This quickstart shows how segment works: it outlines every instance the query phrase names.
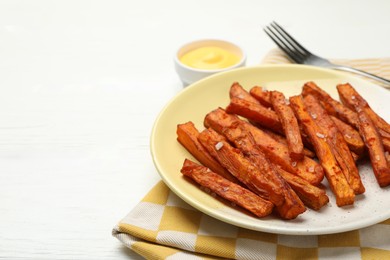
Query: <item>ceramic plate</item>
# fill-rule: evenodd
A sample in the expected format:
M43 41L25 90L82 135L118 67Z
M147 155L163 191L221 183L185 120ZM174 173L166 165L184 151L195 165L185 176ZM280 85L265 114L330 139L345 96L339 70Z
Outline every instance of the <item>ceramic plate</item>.
M180 169L185 158L194 159L176 140L176 129L177 125L191 120L200 131L204 129L203 124L204 116L210 111L219 107L226 107L229 102L229 89L232 83L236 81L248 90L255 85L263 86L270 90L280 90L287 96L300 93L304 82L314 81L337 100L336 84L349 82L364 96L374 110L386 120L390 122L390 92L370 82L339 72L306 66L298 65L272 65L242 68L218 74L202 80L184 89L166 105L157 118L151 136L151 151L155 165L163 180L173 192L193 207L217 219L237 226L253 230L281 234L308 235L337 233L356 229L368 226L390 218L390 187L380 188L376 181L369 163L360 163L359 168L366 191L364 195L357 196L355 205L340 208L336 206L335 199L328 187L327 192L331 202L319 211L308 210L295 219L288 221L272 216L260 219L240 210L235 209L206 193L182 176ZM327 186L326 180L323 184Z

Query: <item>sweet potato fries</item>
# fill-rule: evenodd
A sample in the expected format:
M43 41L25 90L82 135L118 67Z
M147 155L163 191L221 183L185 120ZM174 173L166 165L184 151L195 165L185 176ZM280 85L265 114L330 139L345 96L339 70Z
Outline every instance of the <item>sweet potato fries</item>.
M276 91L268 91L256 85L248 91L235 81L229 91L230 102L225 108L217 107L205 115L203 130L199 131L191 121L177 125L177 139L201 165L186 158L181 171L184 175L223 198L247 210L258 217L265 217L273 212L283 219L294 219L306 211L306 207L318 211L330 201L321 182L325 176L339 207L354 204L355 197L365 192L365 188L357 167L357 161L368 155L379 186L384 187L390 185L390 125L371 108L366 100L349 84L341 84L337 86L341 102L335 99L313 82L304 83L301 94L286 99L283 93Z

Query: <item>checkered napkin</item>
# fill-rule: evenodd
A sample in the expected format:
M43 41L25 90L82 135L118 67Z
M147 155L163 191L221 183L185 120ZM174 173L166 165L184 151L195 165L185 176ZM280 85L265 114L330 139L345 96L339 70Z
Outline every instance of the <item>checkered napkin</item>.
M113 228L113 236L120 240L123 244L146 259L219 259L223 258L240 259L356 259L390 259L390 219L381 223L360 230L328 235L316 235L304 236L282 235L253 231L231 225L212 218L191 207L174 194L161 180L139 203L136 207ZM336 61L342 64L350 65L390 79L390 59L366 59L368 60ZM278 50L273 50L264 58L263 63L289 63L288 59Z
M191 207L175 195L161 180L124 219L113 229L113 235L121 241L129 248L147 259L216 259L220 258L243 259L353 259L390 259L390 219L378 224L358 230L336 234L303 236L281 235L253 231L231 225L212 218Z

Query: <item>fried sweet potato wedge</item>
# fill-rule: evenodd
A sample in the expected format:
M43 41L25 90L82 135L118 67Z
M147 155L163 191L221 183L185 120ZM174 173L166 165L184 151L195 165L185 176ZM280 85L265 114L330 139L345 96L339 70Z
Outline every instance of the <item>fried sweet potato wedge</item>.
M318 98L328 113L329 114L335 116L345 122L351 125L357 129L358 127L358 119L356 113L349 108L345 106L341 103L332 98L329 94L318 86L313 82L308 82L303 85L302 95L305 96L310 94Z
M368 150L369 155L374 174L380 187L385 187L390 185L390 168L386 157L381 138L374 124L364 110L358 110L359 126L359 131L362 136Z
M296 193L305 205L313 209L318 210L327 203L329 199L324 191L296 175L283 170L278 166L274 164L274 168L282 176ZM211 112L206 116L205 121L206 128L214 126L219 133L224 133L228 140L234 141L234 134L238 135L236 130L230 130L231 139L228 138L229 129L234 128L232 129L240 128L239 132L243 132L247 131L247 123L241 120L237 117L226 113L221 108ZM236 138L235 143L237 147L241 148L241 150L247 153L247 157L255 161L256 156L250 154L258 154L258 149L253 147L255 145L251 142L255 141L253 137L249 137L245 142L241 139L243 134L239 134ZM265 138L261 138L261 140L268 139L267 135L264 135ZM308 166L313 169L314 169L314 166Z
M274 189L276 189L282 193L283 199L281 204L281 199L270 195L269 200L275 204L277 212L285 219L291 219L295 218L306 210L304 205L297 195L284 179L282 178L268 159L256 144L250 132L240 123L236 123L222 129L223 135L241 151L247 159L257 166L264 183L261 188L264 189L271 190L267 193L272 194Z
M349 185L334 156L331 149L325 139L325 136L307 111L302 96L292 96L290 99L290 105L299 121L303 126L306 133L309 137L314 147L321 164L325 171L325 175L330 185L330 187L336 198L336 203L339 207L347 205L351 205L354 203L355 193Z
M253 103L255 103L260 104L258 100L249 94L249 92L244 89L238 82L234 82L230 88L229 95L231 99L234 98L244 99Z
M246 185L251 190L266 200L270 200L271 196L273 201L277 201L279 204L283 204L283 196L280 190L269 189L271 184L267 184L268 186L264 188L263 185L267 183L256 167L248 160L244 157L240 150L230 145L223 136L219 134L210 128L202 131L199 136L199 140L212 156L216 159L239 180Z
M385 138L390 138L390 124L388 123L373 110L368 103L350 84L346 83L347 84L341 84L337 85L337 89L341 100L344 104L353 110L357 111L362 110L367 114L376 127L379 134Z
M263 199L252 192L222 177L218 174L213 172L208 168L204 166L198 164L187 159L185 159L181 172L184 175L189 177L202 186L209 189L223 198L229 201L246 209L251 212L258 217L263 217L267 216L271 214L274 206L271 202Z
M199 136L199 140L202 144L210 153L215 158L238 179L249 187L250 189L263 198L268 200L279 201L279 204L283 203L283 197L281 191L276 190L272 191L273 184L267 183L257 168L244 157L240 150L230 145L223 136L219 134L212 129L204 129Z
M324 135L327 142L332 151L334 156L338 163L351 188L354 190L355 194L361 194L365 192L365 189L360 177L359 172L348 146L343 136L334 123L334 122L321 105L312 95L308 95L304 97L304 103L307 110Z
M319 210L320 209L329 202L329 198L324 190L313 185L301 178L280 168L281 167L275 167L278 172L287 182L306 206L311 208L315 210Z
M387 138L382 136L382 140L384 148L385 151L390 152L390 138Z
M199 138L200 142L214 155L217 160L242 182L248 186L252 191L264 199L271 201L275 206L278 214L285 219L290 219L294 218L305 210L305 208L298 211L296 207L290 207L293 205L287 205L285 196L284 187L274 182L266 179L267 178L260 169L243 155L238 149L234 148L227 142L223 140L218 133L211 129L206 129L200 133Z
M287 146L287 141L285 137L270 130L257 125L255 126L258 128L259 128L265 133L271 137L278 142L286 146ZM312 151L306 148L304 148L304 152L303 150L304 156L311 158L312 158L316 157L315 153Z
M223 167L221 166L219 162L215 160L201 144L198 140L199 132L191 121L186 123L177 125L177 139L182 146L185 148L201 163L205 166L209 168L214 172L233 182L238 183L239 181Z
M230 95L231 97L229 105L226 108L226 112L232 114L236 114L246 118L251 122L262 127L269 129L277 133L284 135L283 126L274 110L273 111L272 106L266 107L261 104L262 103L256 102L256 103L245 95L235 96ZM301 137L303 138L303 142L305 146L310 148L311 144L305 134L301 132Z
M284 94L278 91L271 91L271 99L272 105L279 119L282 124L283 128L286 138L290 156L294 161L302 160L304 155L303 151L304 148L299 127L298 122L293 112L286 102L286 98L285 98Z
M259 104L261 105L258 100L248 93L239 83L235 82L234 82L230 89L230 90L229 94L231 99L233 98L237 98L246 100L253 103ZM292 159L293 159L297 160L302 159L303 155L306 155L310 157L314 157L314 153L307 149L303 147L302 139L300 135L296 137L298 141L299 138L303 149L302 154L298 154L298 156L296 156L295 152L300 150L299 146L295 145L293 149ZM287 122L287 127L291 129L291 122ZM286 138L284 137L280 137L284 139L283 144L287 144ZM281 110L291 110L289 107L286 108ZM254 122L251 123L253 123L260 127L261 127L258 123ZM286 131L285 130L283 135L287 136ZM286 121L280 120L282 124ZM266 93L271 94L271 91ZM273 107L268 106L269 109ZM287 131L289 134L290 136L290 131ZM298 128L299 133L300 133L299 129L299 125ZM285 113L284 114L288 113L288 111ZM292 111L291 111L292 115L293 115ZM307 141L306 138L305 141ZM291 140L291 135L290 138Z
M257 103L254 103L247 100L234 97L230 99L230 103L226 108L226 112L232 114L236 114L246 118L274 131L280 133L284 133L282 125L278 117L274 111L267 108Z
M281 166L285 170L295 174L306 180L313 185L318 185L323 180L324 174L322 167L314 160L308 157L304 156L303 160L295 162L291 160L287 146L277 141L260 129L234 115L226 113L221 107L208 113L203 121L206 128L212 127L216 132L222 133L224 128L228 128L232 125L236 124L240 124L251 133L256 143L259 147L273 163Z
M290 158L288 149L286 145L278 145L278 142L274 142L263 132L256 127L249 123L244 122L245 127L250 131L254 138L258 146L265 152L272 162L277 164L287 171L293 173L309 182L313 185L319 185L322 181L324 177L324 172L322 166L312 159L306 156L302 160L298 161L294 161Z
M365 146L363 141L358 131L350 125L341 120L336 117L332 116L330 116L333 122L342 134L346 143L351 151L360 156L364 154L365 150Z
M265 88L259 86L255 86L251 88L249 92L251 96L252 96L257 100L264 106L268 108L268 107L272 107L270 92L265 89Z

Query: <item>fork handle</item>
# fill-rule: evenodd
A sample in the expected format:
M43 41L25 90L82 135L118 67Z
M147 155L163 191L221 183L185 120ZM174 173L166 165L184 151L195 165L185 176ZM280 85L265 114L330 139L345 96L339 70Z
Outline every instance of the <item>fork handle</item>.
M390 88L390 80L386 79L370 73L360 70L351 67L343 66L335 66L331 68L333 68L339 70L350 72L360 75L362 75L372 79L376 80L380 82L385 85L383 86L386 88Z

